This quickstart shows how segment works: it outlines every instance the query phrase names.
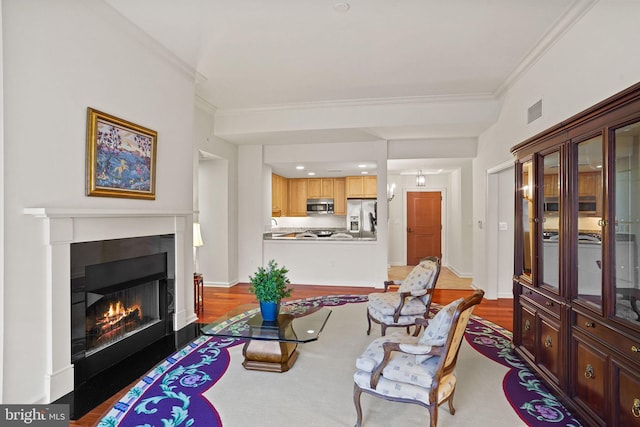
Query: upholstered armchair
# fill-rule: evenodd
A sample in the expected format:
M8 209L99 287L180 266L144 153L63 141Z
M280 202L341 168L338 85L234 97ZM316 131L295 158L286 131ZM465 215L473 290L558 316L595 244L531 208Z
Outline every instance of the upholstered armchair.
M373 293L368 296L367 314L368 326L367 335L370 334L372 321L381 325L381 334L385 336L387 327L406 327L409 334L409 327L414 325L417 317L427 318L433 291L440 273L440 259L436 257L426 257L420 261L403 281L384 281L384 292ZM390 288L399 286L397 290L389 292Z
M437 426L438 407L448 401L449 411L454 416L453 398L457 382L456 376L454 372L462 339L474 306L480 303L485 291L477 290L471 296L451 302L440 310L432 319L418 319L413 336L398 332L375 339L356 361L357 370L354 376L354 393L353 397L357 415L356 427L360 427L362 422L362 410L360 400L362 392L387 400L418 404L429 409L431 427ZM424 332L419 332L425 326Z

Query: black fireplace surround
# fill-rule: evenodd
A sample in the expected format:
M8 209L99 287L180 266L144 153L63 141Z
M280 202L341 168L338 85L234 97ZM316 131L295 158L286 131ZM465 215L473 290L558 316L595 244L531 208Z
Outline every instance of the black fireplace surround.
M127 385L184 344L195 337L195 328L189 327L175 333L173 329L175 268L175 235L150 236L77 243L71 244L71 361L74 366L74 390L56 402L70 404L71 419L77 419ZM105 308L121 304L132 308L122 318L114 316L105 321Z

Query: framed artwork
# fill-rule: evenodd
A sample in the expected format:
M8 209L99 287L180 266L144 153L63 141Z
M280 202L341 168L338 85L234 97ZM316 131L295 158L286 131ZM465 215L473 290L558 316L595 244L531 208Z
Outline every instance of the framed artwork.
M88 107L87 112L86 182L86 196L117 197L155 200L155 172L157 141L157 132Z

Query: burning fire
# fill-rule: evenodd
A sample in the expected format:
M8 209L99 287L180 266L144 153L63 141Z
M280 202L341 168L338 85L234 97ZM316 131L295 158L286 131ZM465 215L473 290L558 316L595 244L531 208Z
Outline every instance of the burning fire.
M107 312L104 313L104 320L98 323L102 325L107 325L112 326L117 324L129 316L137 310L137 315L140 319L142 316L142 309L140 305L136 304L129 307L125 307L119 300L115 304L111 303Z

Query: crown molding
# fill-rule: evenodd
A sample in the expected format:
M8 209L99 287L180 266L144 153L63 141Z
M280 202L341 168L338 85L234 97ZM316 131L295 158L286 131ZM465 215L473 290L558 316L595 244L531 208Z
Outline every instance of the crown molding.
M212 115L213 115L217 114L218 108L200 95L196 93L195 96L194 100L195 102L195 106L204 111Z
M499 98L527 71L556 43L600 0L576 0L566 11L542 37L518 65L503 82L494 93L494 97Z
M444 95L415 96L409 97L371 98L349 100L339 100L315 102L281 104L242 108L217 108L216 116L230 116L251 113L263 112L284 111L307 109L323 109L378 106L399 106L419 104L462 102L495 101L496 99L494 95L489 93L480 93L476 94Z

